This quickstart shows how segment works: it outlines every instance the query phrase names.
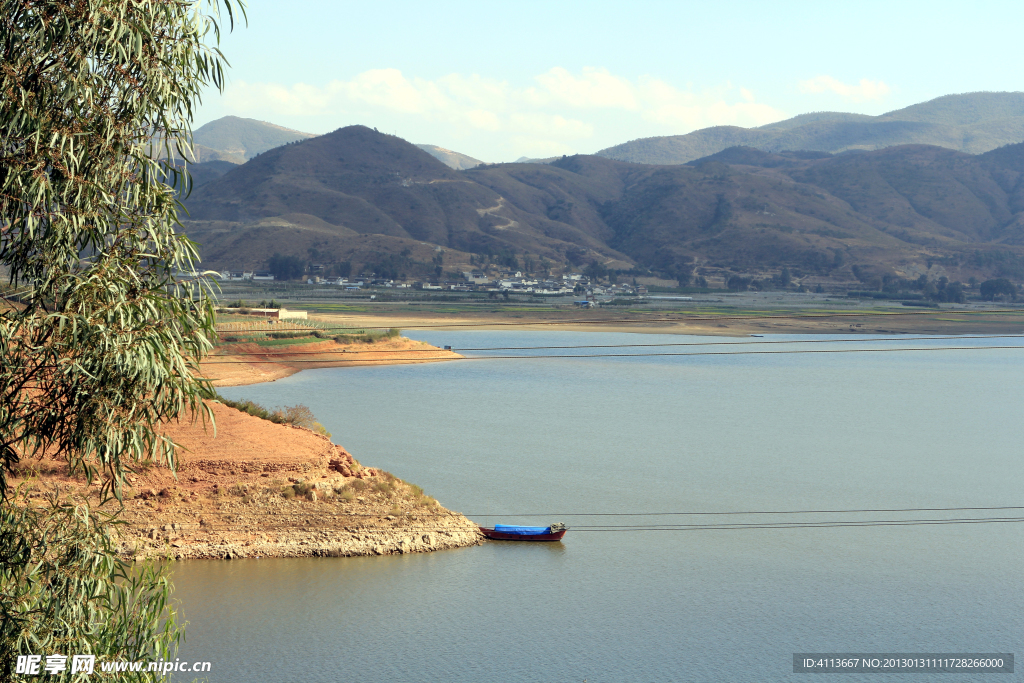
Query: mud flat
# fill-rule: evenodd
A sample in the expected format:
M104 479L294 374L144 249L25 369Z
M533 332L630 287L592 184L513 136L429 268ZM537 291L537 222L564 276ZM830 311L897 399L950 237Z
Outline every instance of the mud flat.
M1024 332L1024 311L983 304L970 304L938 309L928 309L857 302L812 301L799 307L784 299L759 301L752 297L733 300L726 297L697 301L687 308L660 309L620 307L603 307L595 310L475 311L467 309L443 313L411 310L407 307L367 307L367 312L348 314L318 314L316 319L345 326L373 328L397 327L406 330L488 330L620 332L720 336L745 336L757 334L1016 334Z

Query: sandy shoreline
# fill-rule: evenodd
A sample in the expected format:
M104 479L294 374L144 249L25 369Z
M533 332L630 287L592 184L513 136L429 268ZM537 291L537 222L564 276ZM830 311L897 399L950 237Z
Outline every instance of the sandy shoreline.
M443 350L425 343L400 337L367 343L340 344L332 340L279 347L266 347L253 343L239 343L220 347L200 364L201 371L216 387L245 385L272 381L286 377L306 369L353 366L402 364L445 361L461 358L459 354Z

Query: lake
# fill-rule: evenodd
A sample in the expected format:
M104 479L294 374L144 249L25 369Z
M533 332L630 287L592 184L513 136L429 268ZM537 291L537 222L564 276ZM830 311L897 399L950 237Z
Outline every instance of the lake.
M227 398L250 398L269 407L304 403L358 460L420 485L443 504L481 523L566 523L572 528L560 544L495 543L456 551L385 557L180 562L175 566L176 595L190 624L181 658L212 661L211 681L776 681L807 680L791 671L794 652L1016 652L1024 629L1022 523L802 528L630 530L672 524L807 522L1024 517L1024 510L765 514L776 511L1024 506L1021 459L1024 350L989 350L566 358L488 359L432 364L311 370L273 383L221 389ZM431 343L463 348L692 343L704 346L588 349L595 354L1012 345L1020 339L915 340L797 344L817 337L779 336L761 340L605 333L472 331L407 333ZM572 350L472 351L469 356L573 353ZM750 512L732 515L582 516L592 514ZM724 346L741 341L786 341L794 344ZM909 674L886 674L869 680L921 680ZM943 681L993 679L950 674Z

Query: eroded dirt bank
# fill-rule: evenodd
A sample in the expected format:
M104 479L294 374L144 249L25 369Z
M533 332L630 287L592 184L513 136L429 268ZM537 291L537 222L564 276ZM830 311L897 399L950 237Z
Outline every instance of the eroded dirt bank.
M174 424L166 431L181 447L177 479L168 468L154 466L129 477L123 517L129 524L122 532L124 552L135 557L214 558L376 555L439 550L479 544L482 538L477 527L460 514L445 509L416 486L408 484L379 469L361 466L345 449L323 436L304 428L272 423L214 402L217 434L204 430L201 424ZM31 467L41 471L34 483L40 489L55 482L68 491L87 493L84 481L70 479L59 463L26 462L25 478L32 476Z

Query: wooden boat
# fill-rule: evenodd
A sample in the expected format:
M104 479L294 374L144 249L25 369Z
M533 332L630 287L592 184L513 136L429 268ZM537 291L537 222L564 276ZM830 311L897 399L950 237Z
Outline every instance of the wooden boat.
M546 527L533 527L496 524L494 528L479 527L480 531L489 539L494 540L519 541L560 541L568 529L564 524L557 523Z

